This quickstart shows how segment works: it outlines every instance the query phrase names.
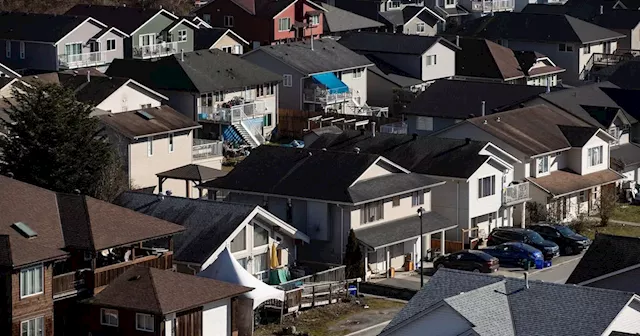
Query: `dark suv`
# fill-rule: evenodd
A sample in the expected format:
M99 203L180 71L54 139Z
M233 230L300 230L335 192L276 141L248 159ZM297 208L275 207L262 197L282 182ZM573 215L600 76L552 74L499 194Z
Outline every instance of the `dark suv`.
M545 260L550 260L559 255L559 246L554 242L546 240L538 233L530 229L526 229L510 227L503 227L499 228L495 228L489 235L487 243L490 246L501 244L507 242L521 242L532 246L542 252Z
M530 225L529 228L539 233L544 239L552 241L558 244L562 253L566 255L577 254L586 249L590 246L591 240L586 237L576 233L567 226L556 224L544 224L540 223L538 224Z

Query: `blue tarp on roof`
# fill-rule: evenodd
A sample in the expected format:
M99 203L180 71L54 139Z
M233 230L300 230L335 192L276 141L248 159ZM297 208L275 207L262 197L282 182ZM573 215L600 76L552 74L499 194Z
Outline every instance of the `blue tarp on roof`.
M334 73L321 73L323 74L312 75L313 79L327 87L330 94L335 94L348 92L349 89L347 85L337 78Z

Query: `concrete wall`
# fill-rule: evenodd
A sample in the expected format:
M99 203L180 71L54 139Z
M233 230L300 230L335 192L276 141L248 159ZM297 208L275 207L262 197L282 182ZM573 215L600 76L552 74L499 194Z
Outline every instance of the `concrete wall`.
M440 43L436 43L422 55L422 75L421 77L423 81L431 81L437 79L453 77L455 74L455 52L449 48ZM430 55L436 55L436 64L426 65L426 58Z
M302 80L305 76L284 63L270 56L261 50L256 50L256 51L243 55L242 58L264 68L281 75L287 74L292 75L292 87L286 87L279 83L279 104L280 108L302 110Z
M159 107L163 102L158 98L149 94L148 91L132 83L129 84L120 88L95 107L105 111L110 111L114 113L140 109L142 105L151 104L151 107Z
M226 335L230 335L231 331L231 310L230 299L228 298L204 305L202 313L202 336Z

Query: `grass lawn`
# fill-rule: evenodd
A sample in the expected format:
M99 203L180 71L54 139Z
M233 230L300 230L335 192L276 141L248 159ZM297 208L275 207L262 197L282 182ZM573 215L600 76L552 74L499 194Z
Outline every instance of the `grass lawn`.
M389 315L384 320L390 319L406 304L399 302L375 298L357 298L360 304L356 304L355 301L338 303L315 308L302 311L297 318L292 315L285 317L283 324L272 324L260 327L255 330L254 335L259 336L275 335L275 333L281 331L283 327L295 326L298 332L306 332L313 336L345 335L354 331L342 325L348 324L347 319L354 319L363 313L371 315L387 313ZM362 303L365 303L370 307L365 310Z
M578 233L582 234L593 240L596 232L614 235L623 236L636 237L640 237L640 227L630 226L624 226L611 224L605 227L592 226L585 229Z
M613 219L623 221L640 223L640 206L634 205L626 205L619 204L616 208L614 212L611 217Z

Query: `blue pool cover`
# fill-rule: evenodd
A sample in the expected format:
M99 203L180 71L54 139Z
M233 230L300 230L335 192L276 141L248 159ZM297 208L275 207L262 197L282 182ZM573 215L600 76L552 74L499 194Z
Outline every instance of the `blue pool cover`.
M335 94L348 92L349 89L347 85L337 78L334 73L328 72L330 73L324 73L315 75L311 75L313 79L327 87L330 94Z

